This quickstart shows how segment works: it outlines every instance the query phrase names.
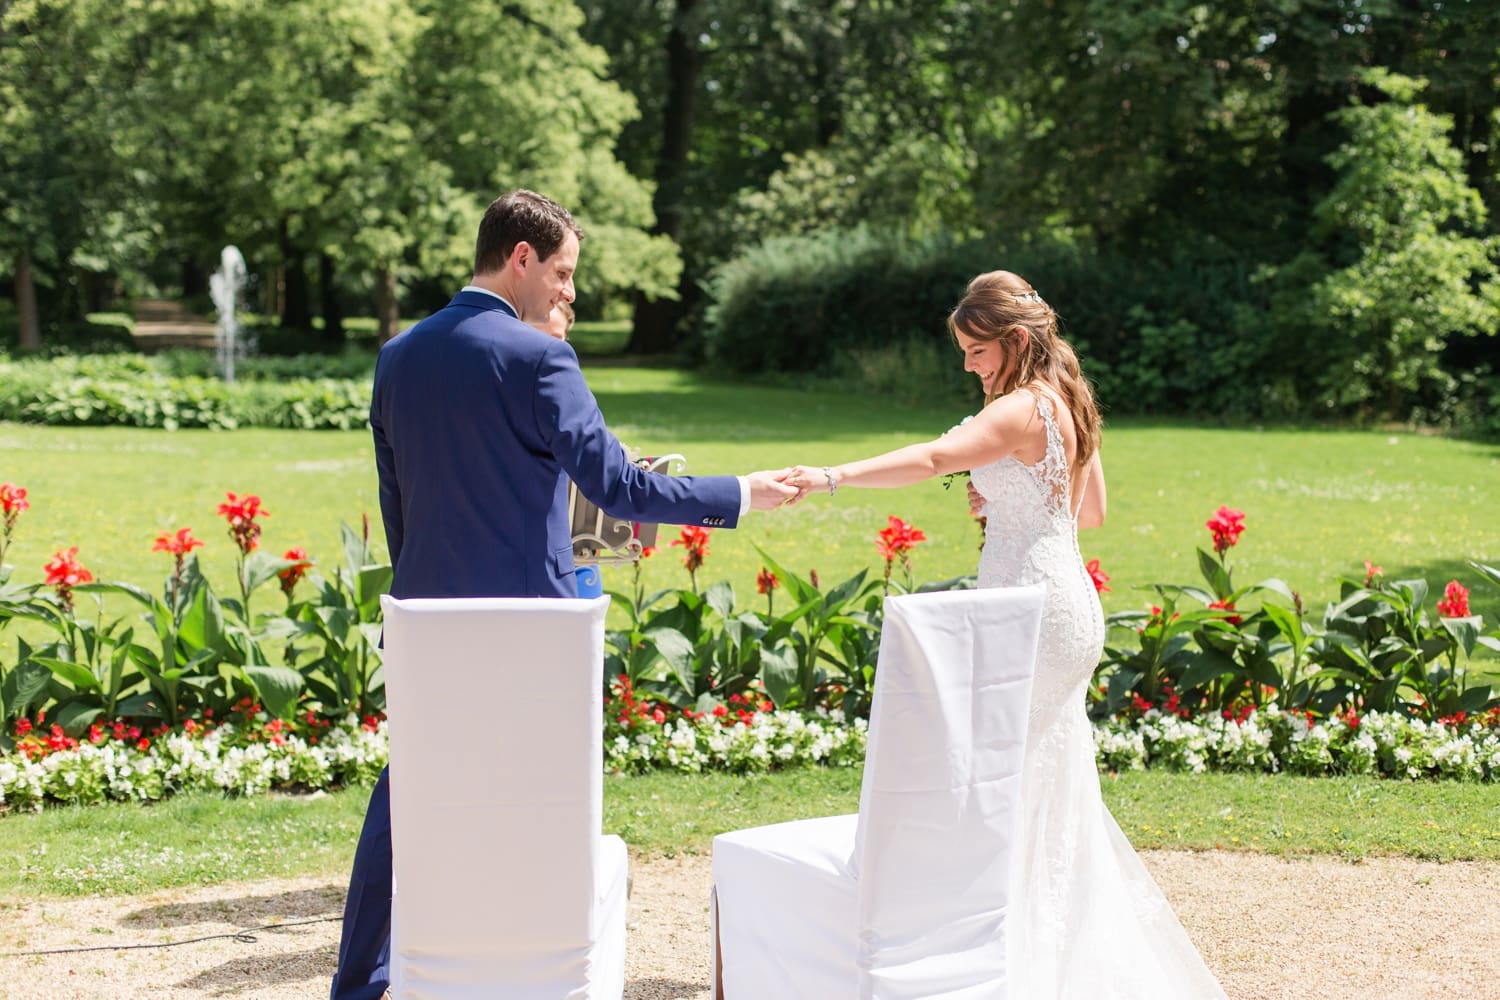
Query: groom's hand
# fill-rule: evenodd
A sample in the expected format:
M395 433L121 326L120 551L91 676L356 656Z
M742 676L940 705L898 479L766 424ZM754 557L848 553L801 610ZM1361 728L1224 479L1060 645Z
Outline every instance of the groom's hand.
M749 474L745 477L750 489L751 501L751 510L770 510L795 501L799 498L799 491L784 482L789 470L782 469L773 471L762 471Z

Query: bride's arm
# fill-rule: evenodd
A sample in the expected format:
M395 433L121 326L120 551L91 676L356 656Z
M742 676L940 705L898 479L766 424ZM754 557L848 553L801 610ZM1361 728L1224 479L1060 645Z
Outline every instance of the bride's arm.
M932 441L908 446L874 457L837 466L829 470L839 487L894 488L910 485L935 476L970 469L999 460L1017 451L1024 444L1024 436L1035 412L1031 399L1023 394L1015 394L996 401L967 423ZM806 491L819 491L829 486L823 468L798 466L785 481Z
M1099 452L1096 450L1090 461L1085 478L1083 501L1078 511L1077 524L1079 529L1100 527L1104 524L1107 504L1105 477Z

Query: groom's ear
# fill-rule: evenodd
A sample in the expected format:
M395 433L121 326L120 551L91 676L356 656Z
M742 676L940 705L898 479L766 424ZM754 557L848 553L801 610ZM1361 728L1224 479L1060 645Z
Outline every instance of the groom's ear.
M536 258L535 249L525 240L516 242L508 262L509 268L519 274L524 273L526 269L534 263Z

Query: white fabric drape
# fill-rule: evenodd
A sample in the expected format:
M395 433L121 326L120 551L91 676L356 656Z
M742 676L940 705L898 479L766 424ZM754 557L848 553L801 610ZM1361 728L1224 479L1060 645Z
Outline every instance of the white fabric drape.
M385 608L385 668L390 726L392 834L394 870L392 986L398 1000L447 1000L500 997L516 1000L618 1000L623 991L627 859L622 841L602 835L602 633L609 599L386 599Z
M926 1000L1006 997L1006 925L1019 811L1027 716L1044 592L1043 586L898 596L887 600L859 814L758 828L715 837L713 858L718 961L726 1000L834 1000Z

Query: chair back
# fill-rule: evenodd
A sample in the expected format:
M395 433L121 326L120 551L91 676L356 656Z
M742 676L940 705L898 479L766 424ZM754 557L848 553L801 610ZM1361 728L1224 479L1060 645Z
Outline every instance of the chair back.
M1006 920L1011 862L1019 829L1021 776L1044 588L1036 586L893 596L886 603L852 866L858 875L860 997L901 1000L947 996L1004 996Z
M391 966L396 996L489 997L584 997L590 946L596 936L602 797L602 636L609 599L398 599L382 598L385 615L385 672L389 719L394 894Z

